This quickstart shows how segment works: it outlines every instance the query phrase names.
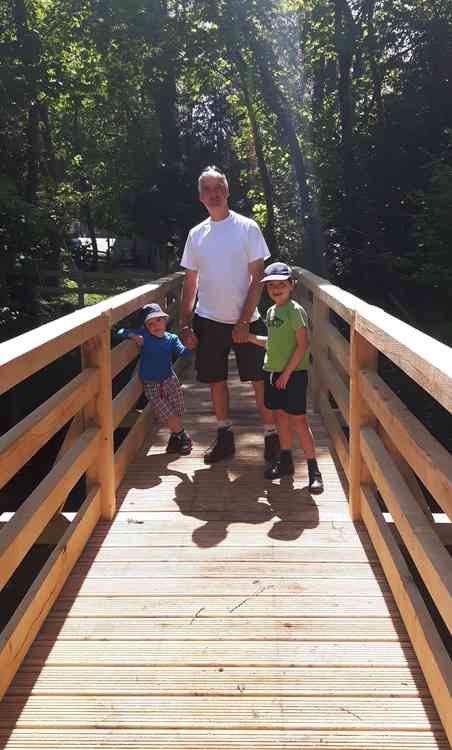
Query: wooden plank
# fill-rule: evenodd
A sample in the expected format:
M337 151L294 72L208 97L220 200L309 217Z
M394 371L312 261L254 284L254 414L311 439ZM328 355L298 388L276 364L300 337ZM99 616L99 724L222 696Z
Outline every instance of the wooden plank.
M452 521L452 457L446 449L438 442L376 373L365 370L360 373L360 385L362 393L372 411L375 413L402 455Z
M260 546L238 548L221 546L217 547L198 548L194 546L168 547L133 546L127 547L101 546L89 542L81 558L80 563L101 562L168 562L181 563L201 561L228 562L288 562L347 563L364 564L377 562L378 559L374 551L358 547L343 546L331 547L285 547Z
M116 429L130 410L138 400L143 392L143 384L137 372L135 372L129 381L113 399L113 427Z
M0 487L4 486L40 449L62 427L95 395L99 388L99 378L97 372L91 368L76 377L2 436L0 438Z
M382 520L377 500L371 488L363 487L362 494L363 514L381 561L425 676L449 739L452 743L452 661L431 617L398 546Z
M390 454L394 461L398 469L405 480L411 492L431 524L435 523L434 517L426 498L420 486L416 476L409 465L400 453L398 449L380 422L377 425L377 431L382 440L383 444Z
M230 750L276 750L320 750L388 750L450 750L450 746L443 732L439 730L421 731L411 730L407 732L398 730L392 733L383 729L370 732L363 730L323 730L285 731L242 729L238 732L210 728L204 730L194 729L139 729L135 727L130 731L119 728L113 732L109 729L100 728L85 730L74 728L69 730L57 729L28 729L0 730L0 738L4 741L4 750L100 750L149 750L198 750L202 748L213 750L226 747Z
M337 618L348 617L376 617L399 616L398 611L391 597L371 596L364 595L341 597L337 596L300 594L296 595L259 596L247 598L228 595L207 597L187 595L182 596L118 597L113 596L91 597L60 597L56 603L52 612L52 617L112 617L119 618L130 617L135 618L188 617L192 618L229 617L282 617L286 618L315 617Z
M370 474L362 455L361 446L361 427L375 423L375 417L363 398L361 393L359 375L361 369L365 367L370 370L376 370L378 363L378 351L362 337L356 329L356 320L354 316L351 328L351 343L350 348L351 352L350 371L350 416L349 420L350 432L349 442L350 446L350 511L352 519L356 521L360 518L361 487L362 483L369 482Z
M115 453L115 486L118 488L125 476L128 467L138 451L147 435L149 436L157 431L158 425L154 419L151 405L147 404Z
M327 319L323 324L322 336L325 338L327 345L341 366L345 373L350 373L350 344L342 335L336 327L335 327Z
M318 295L314 294L313 301L313 316L312 320L313 334L310 338L310 346L312 351L313 357L311 385L314 403L316 410L319 410L319 402L320 396L325 385L324 376L323 362L327 354L327 343L323 335L324 325L328 320L329 314L329 308L321 299Z
M339 670L326 668L255 668L227 667L220 670L216 667L183 668L139 667L123 669L107 667L77 667L71 668L45 666L41 668L25 668L18 673L9 691L9 696L42 696L65 695L93 696L120 695L155 696L159 695L198 696L276 696L323 697L330 696L355 697L382 696L401 697L430 697L422 673L419 669L400 667L396 669L350 668Z
M349 424L349 420L350 402L348 390L344 382L334 367L333 363L324 356L322 356L320 360L320 365L322 381L324 385L331 393L340 409L346 423Z
M273 698L238 695L234 698L218 696L185 697L183 701L178 697L128 696L93 697L85 696L55 696L49 701L46 696L30 696L24 704L20 697L7 696L0 708L0 724L3 728L11 726L15 716L17 728L94 728L101 726L106 729L175 728L210 728L234 730L249 729L316 729L342 730L346 729L399 731L404 730L441 730L441 725L431 700L426 698L322 697L323 712L319 713L318 699L290 697Z
M100 489L94 487L82 505L74 521L68 529L48 559L24 597L10 620L0 635L0 699L5 692L53 604L57 598L65 581L83 548L100 515Z
M323 301L326 305L332 309L347 322L351 324L353 312L359 305L365 304L360 299L332 284L329 281L310 272L305 269L300 269L300 276L302 283Z
M66 497L68 493L85 471L96 451L100 433L95 428L86 431L64 458L59 461L44 479L24 502L11 519L0 532L0 589L4 587L13 573L60 506L62 498Z
M452 630L452 568L449 554L442 544L435 530L413 497L407 485L375 431L367 426L361 430L361 448L372 476L391 514L399 532L426 586L447 626Z
M359 311L356 318L356 328L362 336L405 372L450 412L452 412L452 349L444 344L377 308L368 306Z
M112 378L115 378L128 364L136 359L139 355L139 349L134 341L130 340L125 340L111 350L111 368Z
M257 641L191 641L189 647L184 646L185 641L128 641L126 648L119 642L109 640L100 644L95 641L78 642L70 641L57 641L53 644L37 641L31 647L24 662L25 667L52 666L100 666L121 667L166 665L179 667L205 665L215 666L304 667L322 667L336 668L377 666L381 668L416 666L417 662L412 648L408 645L391 642L379 643L343 642L321 641L317 642Z
M116 495L114 459L113 429L112 381L110 351L110 317L107 312L101 315L103 327L99 335L85 342L82 347L82 367L94 367L98 368L100 386L95 398L84 407L83 414L86 427L96 427L99 431L98 451L92 453L91 461L86 470L86 480L88 489L93 485L99 484L101 488L102 517L106 519L112 519L116 509Z
M407 641L408 637L401 621L390 618L352 618L324 619L303 617L293 620L275 618L198 618L177 617L169 618L93 618L89 619L72 617L65 619L53 616L46 620L38 635L40 641L66 640L79 641L93 640L136 641L161 640L238 640L243 641L280 640L293 642L300 641L351 641L374 642Z
M138 746L141 750L164 750L171 748L178 750L197 750L201 747L217 750L226 746L231 750L247 750L258 747L263 750L285 749L298 750L317 750L321 747L332 750L379 750L383 747L387 750L451 750L442 731L400 731L388 733L383 730L370 732L357 730L330 731L324 730L279 731L242 729L239 733L226 730L198 729L155 729L149 730L143 729L131 731L119 729L114 732L103 729L81 730L46 729L38 732L34 729L0 730L0 736L5 742L5 750L28 750L64 748L83 750L95 750L99 748L121 750L129 750Z
M181 287L184 276L184 272L177 272L170 276L161 278L155 284L147 284L111 298L105 302L109 303L107 309L111 310L111 315L112 325L123 319L139 308L152 302L158 302L170 289L176 291ZM102 305L106 303L98 303Z
M328 399L324 393L322 393L319 400L319 409L327 428L335 450L347 478L349 478L349 444L335 413L329 403Z
M180 579L197 577L206 579L211 578L246 578L300 580L319 578L323 579L342 578L349 580L359 579L382 580L383 576L379 565L358 565L343 563L290 563L230 562L226 567L223 563L205 562L186 563L182 566L177 563L153 562L127 562L122 561L103 563L99 562L79 563L76 570L76 574L86 579L133 578L141 578Z
M97 596L136 597L159 596L182 596L188 589L192 596L212 596L231 595L244 598L251 596L273 596L293 594L324 595L339 597L353 597L361 595L378 596L388 592L386 583L365 579L307 579L297 580L265 579L261 580L225 578L206 579L202 577L162 580L158 579L124 578L105 579L85 578L73 575L66 585L62 596Z
M67 315L39 327L39 336L32 330L19 336L15 337L0 344L0 367L1 371L0 390L0 395L81 344L85 340L97 334L101 330L102 324L99 313L94 306Z

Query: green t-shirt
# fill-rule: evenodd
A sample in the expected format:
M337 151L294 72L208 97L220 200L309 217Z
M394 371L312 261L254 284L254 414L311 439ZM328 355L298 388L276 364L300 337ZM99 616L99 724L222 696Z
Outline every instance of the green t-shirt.
M287 303L281 306L274 305L268 310L266 318L268 333L267 349L264 364L264 370L271 372L282 372L287 365L297 345L296 336L296 330L308 326L308 318L304 309L296 302L290 299ZM309 351L307 350L295 370L306 370L309 366Z

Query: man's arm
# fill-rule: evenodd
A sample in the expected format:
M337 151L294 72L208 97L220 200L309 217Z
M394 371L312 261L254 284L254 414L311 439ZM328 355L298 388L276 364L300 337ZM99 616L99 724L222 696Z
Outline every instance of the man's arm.
M194 348L198 342L193 332L191 325L192 316L198 285L198 271L187 269L185 275L181 298L180 325L180 333L183 344L189 348Z
M249 272L251 277L251 281L247 296L238 322L234 327L232 333L234 343L247 343L249 332L249 322L261 298L263 287L261 280L263 276L264 268L264 259L259 259L249 264Z

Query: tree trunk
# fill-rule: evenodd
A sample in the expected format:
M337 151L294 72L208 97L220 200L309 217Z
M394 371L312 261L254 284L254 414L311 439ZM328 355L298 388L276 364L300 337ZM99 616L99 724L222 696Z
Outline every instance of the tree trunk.
M237 67L245 103L250 121L255 152L263 189L267 212L267 220L264 232L272 256L277 255L278 249L275 227L275 219L273 199L273 188L270 176L265 159L262 141L251 95L249 78L243 58L238 51L230 52Z

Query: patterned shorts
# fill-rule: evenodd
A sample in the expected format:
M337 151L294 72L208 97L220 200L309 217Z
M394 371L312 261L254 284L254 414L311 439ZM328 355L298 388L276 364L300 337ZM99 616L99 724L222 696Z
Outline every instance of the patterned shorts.
M167 420L169 416L182 416L184 412L184 401L181 386L176 375L172 375L162 382L149 381L145 381L143 385L145 395L152 407L158 419L163 422Z

